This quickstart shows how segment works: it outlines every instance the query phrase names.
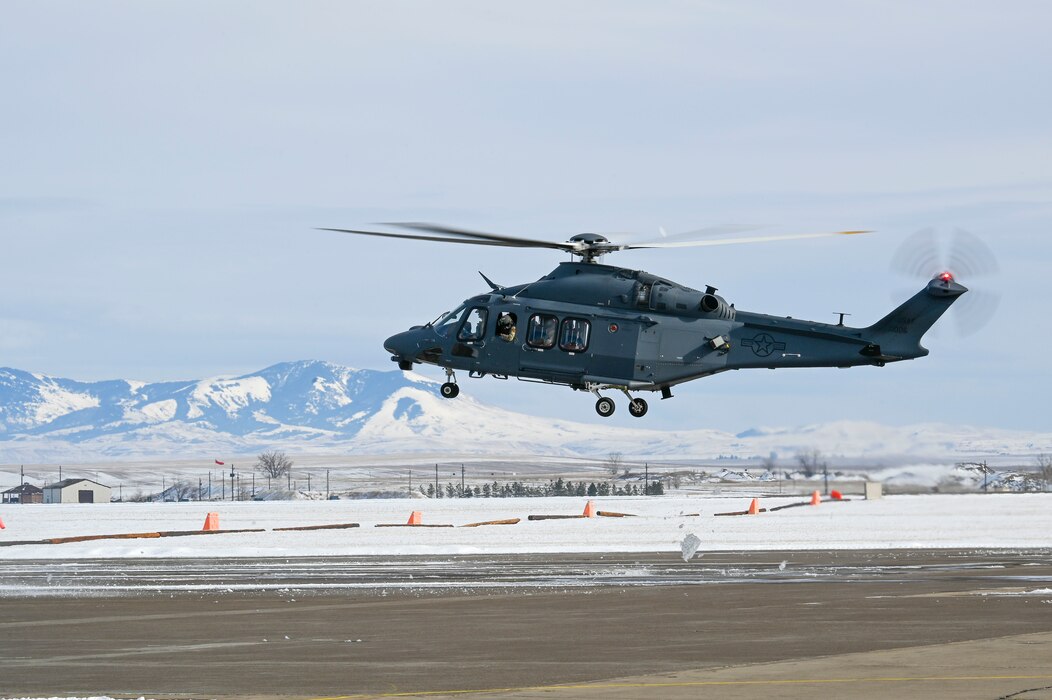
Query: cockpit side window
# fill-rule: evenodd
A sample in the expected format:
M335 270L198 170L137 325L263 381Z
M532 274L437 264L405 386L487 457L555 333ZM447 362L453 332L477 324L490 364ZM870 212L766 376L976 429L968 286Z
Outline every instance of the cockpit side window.
M441 316L433 325L437 333L442 336L448 336L450 332L460 320L463 315L466 305L461 305L456 309Z
M527 332L526 343L531 347L541 349L548 349L554 347L558 328L558 319L554 316L543 314L535 314L530 317L527 326Z
M484 336L487 318L487 309L480 307L475 307L468 312L467 316L458 333L457 340L464 342L469 342L482 340Z
M576 318L567 318L562 321L559 346L562 350L570 352L582 352L586 350L588 346L590 328L590 324L587 320Z

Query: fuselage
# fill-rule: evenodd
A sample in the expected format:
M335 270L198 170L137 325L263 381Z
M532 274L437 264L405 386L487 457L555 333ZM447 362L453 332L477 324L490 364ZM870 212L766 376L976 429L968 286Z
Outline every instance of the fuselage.
M709 288L702 292L641 271L591 263L566 262L536 282L494 290L471 298L437 321L390 337L384 344L402 367L418 361L471 373L549 382L583 389L601 385L632 390L663 390L679 383L733 369L878 365L928 354L919 342L920 336L965 288L951 281L944 288L934 287L936 280L914 298L924 310L935 303L932 320L917 334L915 314L904 319L898 335L886 328L859 328L739 311Z

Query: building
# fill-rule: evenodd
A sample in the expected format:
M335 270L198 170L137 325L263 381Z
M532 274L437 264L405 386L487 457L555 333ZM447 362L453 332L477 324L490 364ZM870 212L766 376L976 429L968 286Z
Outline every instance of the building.
M0 504L16 504L39 503L43 503L43 490L31 484L24 483L21 485L7 490L0 493Z
M67 479L43 487L43 503L108 503L111 499L111 488L87 479Z

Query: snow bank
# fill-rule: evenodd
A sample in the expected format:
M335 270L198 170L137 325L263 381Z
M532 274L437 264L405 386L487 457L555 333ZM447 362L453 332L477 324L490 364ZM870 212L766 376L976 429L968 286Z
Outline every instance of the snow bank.
M6 529L0 531L0 542L84 535L200 529L208 512L219 512L222 529L266 528L266 532L135 540L108 540L65 544L0 547L0 560L37 558L62 559L141 557L261 557L359 555L421 555L595 552L679 552L688 533L700 538L699 552L723 550L757 550L1051 547L1052 543L1052 494L894 496L875 501L856 500L740 517L713 517L714 513L746 509L748 502L742 498L638 497L596 498L597 509L634 514L640 517L528 521L529 514L580 514L587 499L568 498L335 501L77 504L8 506L0 510ZM422 510L424 524L459 524L518 517L520 524L473 528L375 528L376 524L405 523L413 510ZM361 528L299 532L273 532L274 527L360 522ZM762 499L763 508L799 501L799 497Z

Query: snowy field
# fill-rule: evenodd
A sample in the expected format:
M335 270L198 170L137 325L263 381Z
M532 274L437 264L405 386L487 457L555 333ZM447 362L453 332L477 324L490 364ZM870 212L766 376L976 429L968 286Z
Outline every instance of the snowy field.
M737 498L655 497L594 499L598 509L634 514L639 517L528 521L530 514L581 514L588 499L569 498L331 501L196 503L121 503L86 505L21 505L0 507L6 529L0 530L0 543L86 535L201 529L208 511L219 512L221 529L265 528L264 532L0 547L0 560L153 557L245 557L610 552L677 552L689 533L701 540L699 551L784 549L1017 548L1052 546L1052 494L894 496L874 501L856 500L736 517L714 517L714 513L744 510L749 500ZM450 524L452 528L377 528L377 524L406 522L412 510L422 510L424 524ZM354 529L276 532L272 528L357 522L362 526ZM521 517L519 524L463 528L473 522ZM768 508L801 500L797 498L764 498L760 506Z

